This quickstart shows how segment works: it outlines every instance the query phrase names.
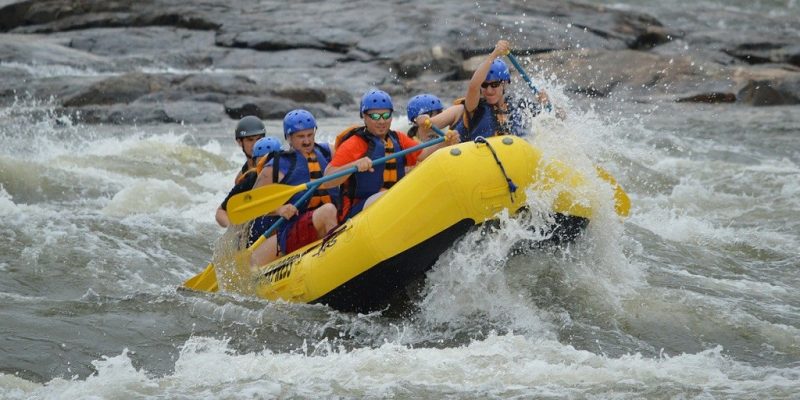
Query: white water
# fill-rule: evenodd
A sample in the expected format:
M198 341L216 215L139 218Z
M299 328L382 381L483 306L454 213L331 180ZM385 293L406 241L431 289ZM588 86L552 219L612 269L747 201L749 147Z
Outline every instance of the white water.
M795 138L800 129L797 107L754 109L732 106L645 105L572 103L557 86L538 76L569 114L566 124L546 117L537 121L535 142L550 157L561 159L589 173L597 163L612 172L631 195L634 213L624 223L617 219L608 200L581 240L565 248L512 252L517 241L537 238L528 228L543 220L502 218L500 230L472 233L454 245L430 272L414 313L406 317L343 314L320 306L274 303L233 295L205 296L176 291L177 285L203 268L221 231L212 218L243 158L228 136L233 122L204 126L111 127L78 125L57 116L48 103L24 101L0 111L0 200L2 332L3 338L0 390L1 398L269 398L273 397L464 398L554 397L623 398L791 398L800 392L800 318L798 232L800 152ZM35 76L92 75L94 71L28 66ZM354 121L322 120L320 139L330 141L337 130ZM530 195L534 209L548 199ZM272 120L269 132L280 131Z

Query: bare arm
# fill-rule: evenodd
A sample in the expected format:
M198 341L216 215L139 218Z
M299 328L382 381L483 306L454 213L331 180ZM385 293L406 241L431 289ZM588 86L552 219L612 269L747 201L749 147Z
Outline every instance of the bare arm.
M441 113L433 117L423 114L417 117L414 122L415 122L418 128L418 136L423 137L430 137L430 124L441 129L447 127L454 127L463 114L464 110L463 104L458 104L449 107L441 112Z
M481 85L484 81L492 63L497 58L503 56L508 53L510 48L508 42L504 40L499 40L491 54L485 59L474 73L469 83L465 99L465 107L467 111L471 112L476 109L477 106L480 99L480 93Z
M445 133L445 140L441 143L423 149L417 159L419 163L420 162L427 158L430 155L440 148L445 147L452 145L458 144L460 142L460 138L457 132L451 130Z
M216 221L220 227L225 228L229 226L230 225L230 221L228 217L227 212L220 207L216 210L216 212L215 217Z
M324 172L324 176L328 176L340 171L342 171L351 167L355 166L360 173L368 170L372 171L372 160L366 156L351 162L339 167L334 166L329 164ZM350 174L338 178L325 183L320 187L327 188L334 187L339 185L346 181L349 178Z

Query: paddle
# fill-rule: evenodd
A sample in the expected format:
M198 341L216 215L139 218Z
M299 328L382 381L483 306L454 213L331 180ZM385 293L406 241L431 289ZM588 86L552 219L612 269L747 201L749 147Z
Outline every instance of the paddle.
M598 166L596 166L597 173L600 178L609 182L614 189L615 209L618 215L625 217L629 215L630 207L630 200L627 194L616 181L610 173L604 169ZM519 63L514 55L509 52L506 56L526 82L531 89L534 95L539 95L539 90ZM548 112L552 111L552 105L548 100L545 108Z
M507 56L510 61L520 74L526 82L533 92L534 96L539 94L539 90L536 85L535 85L522 67L519 63L514 55L509 52ZM552 112L552 105L548 100L545 107L548 112Z
M355 166L304 184L294 186L281 184L270 184L233 196L228 203L228 215L231 222L237 225L273 211L283 205L295 194L313 186L317 187L323 183L357 172L357 168ZM441 137L372 161L372 166L381 165L387 161L443 142L446 138Z
M218 291L218 283L215 269L212 263L209 263L205 270L184 282L183 286L192 290L214 292ZM262 234L246 251L248 256L270 236L274 232L284 223L288 220L282 217L271 225L269 229ZM316 184L311 186L307 192L292 205L298 207L310 198L320 184Z
M209 263L205 269L200 273L189 279L184 282L183 286L191 290L214 292L218 291L218 284L216 276L216 272L213 264Z

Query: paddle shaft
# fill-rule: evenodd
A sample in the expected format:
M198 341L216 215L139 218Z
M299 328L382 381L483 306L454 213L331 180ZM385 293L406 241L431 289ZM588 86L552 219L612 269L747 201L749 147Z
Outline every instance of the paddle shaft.
M534 94L535 95L539 95L539 90L519 63L515 56L509 52L507 56L510 61L520 74L526 82ZM549 112L552 111L552 104L548 101L545 105L545 109Z

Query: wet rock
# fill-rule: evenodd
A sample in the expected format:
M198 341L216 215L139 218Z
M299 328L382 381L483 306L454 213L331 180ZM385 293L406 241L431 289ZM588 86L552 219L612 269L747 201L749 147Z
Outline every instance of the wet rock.
M732 91L735 85L731 78L732 73L720 66L709 63L697 63L686 57L666 57L656 54L627 50L615 51L593 50L557 52L534 57L531 61L541 69L544 77L554 73L558 80L564 82L569 91L594 97L605 97L616 91L624 92L628 95L662 97L669 100L688 98L704 93L726 93ZM627 68L620 68L621 64Z
M43 35L25 35L8 34L0 36L0 59L5 63L16 63L44 69L48 67L66 67L73 68L79 71L105 71L113 69L115 63L107 58L67 47L63 45L63 40Z
M22 33L47 33L92 28L138 26L172 26L198 30L211 30L219 28L220 24L207 17L212 15L203 13L200 8L167 1L154 1L126 2L95 0L75 0L71 1L45 0L31 0L12 4L0 9L0 30ZM217 8L217 12L224 6L220 4Z
M132 104L128 105L112 105L108 106L94 105L78 108L69 108L60 110L59 113L68 116L72 121L89 124L138 124L169 123L178 122L169 117L169 116L162 106L155 104Z
M226 49L226 53L213 61L216 68L229 69L268 69L277 68L296 69L319 68L330 68L335 67L340 56L339 54L319 50L309 49L297 49L269 52L255 51L251 49Z
M390 64L400 78L404 79L415 78L425 74L434 76L436 80L452 80L461 78L462 74L461 66L463 59L460 53L438 45L429 49L415 52L399 56Z
M224 104L225 112L231 119L239 119L248 115L255 115L262 119L283 119L286 114L290 111L299 108L303 108L308 110L318 118L344 115L344 113L323 104L300 104L289 99L285 98L269 96L253 97L247 96L229 98Z
M227 95L250 94L254 94L262 93L268 89L262 87L254 80L246 76L236 73L202 74L197 73L188 76L174 89L188 93L218 93Z
M740 102L756 106L763 106L786 105L800 104L800 77L793 79L765 80L758 80L750 81L738 92L737 97Z
M222 121L224 115L223 105L213 102L187 101L177 101L175 102L164 103L163 108L166 115L172 121L180 123L196 124L201 123L213 123Z
M434 92L444 99L463 96L466 82L499 38L508 38L537 82L556 77L570 92L596 97L627 96L641 101L724 102L765 105L790 103L797 97L796 80L800 55L794 18L712 9L693 15L676 8L658 16L620 7L537 0L483 3L472 8L451 0L422 3L384 3L379 7L367 0L317 2L311 11L308 5L273 1L241 0L236 2L159 0L128 2L97 0L0 1L0 30L13 33L0 35L0 71L9 71L0 77L0 102L7 105L17 95L47 98L84 114L85 121L120 123L124 121L202 121L248 113L279 119L288 110L302 106L321 116L354 114L358 97L372 86L387 90L400 105L419 92ZM763 66L784 65L783 71L764 72ZM747 30L724 27L747 25Z
M755 43L742 43L731 49L725 49L724 52L732 56L749 64L776 63L785 63L800 66L800 44L796 44L775 42L757 42Z
M733 103L737 101L737 97L735 93L729 92L711 92L707 93L702 93L679 98L675 101L681 103L683 102L688 103Z
M169 77L162 75L154 75L135 72L119 76L109 78L92 85L88 89L68 98L64 99L63 104L66 107L79 107L87 105L105 105L117 103L129 103L145 95L155 92L161 91L170 86L174 78Z

